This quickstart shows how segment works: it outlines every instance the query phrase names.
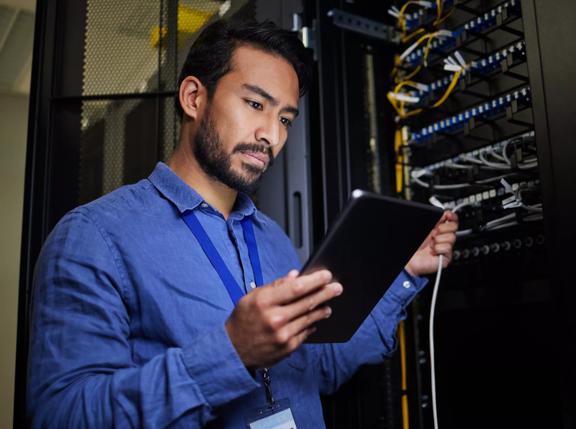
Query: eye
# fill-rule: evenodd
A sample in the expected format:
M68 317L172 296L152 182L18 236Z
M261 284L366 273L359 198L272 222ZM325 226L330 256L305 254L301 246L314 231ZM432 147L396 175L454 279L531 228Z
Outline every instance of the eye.
M263 110L263 105L260 103L253 100L247 99L245 100L248 105L254 109L259 110Z
M283 125L287 128L290 128L292 125L292 121L289 119L285 117L281 117L280 120Z

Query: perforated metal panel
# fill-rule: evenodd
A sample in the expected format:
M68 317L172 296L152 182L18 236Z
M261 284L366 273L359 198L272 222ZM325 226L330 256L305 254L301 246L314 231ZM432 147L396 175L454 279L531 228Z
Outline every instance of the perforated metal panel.
M83 116L91 119L83 121L81 140L79 178L79 195L81 204L111 191L124 184L135 182L147 176L152 170L157 161L166 161L170 156L178 136L178 122L173 101L171 97L121 100L87 101L83 103Z
M219 17L242 14L242 18L253 18L254 8L250 1L178 0L87 0L82 84L81 137L79 153L79 203L87 202L126 183L131 183L147 176L157 161L165 161L169 158L178 140L179 119L173 105L178 75L189 48L199 32L208 24Z
M83 95L148 92L157 88L152 77L158 73L159 51L150 44L150 33L154 27L159 25L161 16L160 2L152 0L124 0L120 2L112 0L92 0L87 2Z

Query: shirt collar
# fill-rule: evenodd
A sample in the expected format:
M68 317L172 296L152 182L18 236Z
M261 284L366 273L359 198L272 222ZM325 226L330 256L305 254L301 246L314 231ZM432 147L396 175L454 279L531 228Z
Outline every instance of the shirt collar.
M180 178L172 169L162 162L158 162L155 168L148 178L148 179L162 195L170 201L176 206L180 213L190 210L194 210L204 202L202 196ZM235 219L240 219L254 214L259 221L264 221L264 218L257 209L249 196L245 193L239 192L232 212L230 216Z

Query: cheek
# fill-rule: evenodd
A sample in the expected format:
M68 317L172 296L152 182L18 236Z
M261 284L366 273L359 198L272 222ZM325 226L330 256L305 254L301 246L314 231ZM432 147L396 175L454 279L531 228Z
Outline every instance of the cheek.
M231 152L236 145L240 143L251 143L255 140L249 126L250 122L248 118L242 115L240 109L235 112L222 116L218 123L219 135L223 145L226 148L227 152Z

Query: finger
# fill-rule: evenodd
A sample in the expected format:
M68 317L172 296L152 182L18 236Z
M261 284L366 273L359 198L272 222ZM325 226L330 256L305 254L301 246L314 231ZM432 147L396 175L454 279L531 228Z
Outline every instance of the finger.
M295 278L298 277L299 273L299 271L294 269L287 274L287 277L291 278Z
M436 229L441 232L450 231L458 227L458 222L451 221L447 221L447 222L437 225Z
M280 286L284 284L286 279L293 279L298 277L299 273L299 271L295 269L291 269L285 277L276 280L270 285L275 286Z
M438 225L447 221L451 220L451 216L452 212L448 211L444 211L440 219L437 223L437 225Z
M434 247L434 252L437 254L448 254L452 252L453 246L450 244L446 243L442 243L440 244L436 244Z
M445 243L454 244L456 241L456 234L452 233L448 233L444 234L441 234L437 235L434 239L435 243L439 244L440 243Z
M294 352L307 338L310 335L316 330L316 326L310 326L297 334L291 338L287 345L286 352L290 353Z
M287 320L293 320L312 311L326 303L328 301L338 296L343 292L343 288L341 284L335 282L329 284L314 292L284 307L284 314Z
M305 314L294 320L285 327L289 333L291 337L296 337L301 335L303 331L305 331L313 327L314 324L322 320L329 318L332 314L332 309L327 306L323 306Z
M447 233L452 232L456 232L458 229L458 223L454 222L445 222L445 223L438 225L436 228L439 234Z
M444 211L439 221L437 222L436 226L452 220L455 215L453 212L448 211Z
M458 215L450 210L445 210L439 222L437 223L439 224L447 222L458 222Z
M270 294L269 298L271 305L285 305L309 294L319 288L329 283L332 278L332 274L327 270L320 270L313 273L299 276L300 277L294 278L286 277L282 279L280 287L269 288L266 292Z

